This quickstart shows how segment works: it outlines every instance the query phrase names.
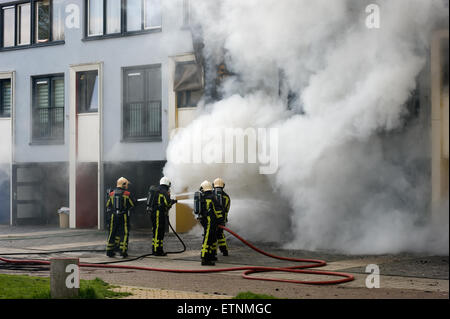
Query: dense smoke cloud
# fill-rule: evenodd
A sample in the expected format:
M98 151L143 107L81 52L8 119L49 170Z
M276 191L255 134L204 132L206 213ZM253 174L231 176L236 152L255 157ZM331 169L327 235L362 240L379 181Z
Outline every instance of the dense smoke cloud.
M197 20L200 24L205 46L203 51L207 63L214 65L224 59L229 70L239 75L226 80L221 89L223 100L202 106L203 113L187 128L174 137L168 148L168 161L165 172L178 190L196 189L203 179L224 178L233 201L230 216L230 226L253 240L282 241L287 247L307 249L333 249L350 253L392 253L404 251L422 251L448 254L448 213L441 214L447 219L435 225L426 217L430 209L430 150L428 117L429 101L424 102L419 114L412 114L406 105L419 85L418 76L426 68L431 32L439 22L448 25L448 4L441 0L429 1L410 0L376 1L380 8L380 29L371 29L366 26L366 4L360 1L252 0L199 1L193 1ZM204 148L213 148L217 141L213 137L214 129L276 127L279 131L278 172L272 175L260 175L255 164L179 164L179 157L188 156L192 136L196 136ZM291 110L286 109L286 97L278 91L281 74L284 86L296 96Z

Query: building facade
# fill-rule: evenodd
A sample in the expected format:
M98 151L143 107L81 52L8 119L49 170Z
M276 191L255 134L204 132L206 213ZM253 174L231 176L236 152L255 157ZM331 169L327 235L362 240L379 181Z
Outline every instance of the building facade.
M157 183L162 174L170 132L182 123L186 124L195 112L195 100L181 104L178 112L177 97L199 95L201 86L174 90L175 73L183 72L187 65L196 65L189 25L189 10L187 0L162 1L158 0L30 0L22 1L0 0L0 132L1 138L0 175L0 223L13 225L30 224L58 224L57 210L62 207L70 207L70 228L103 228L105 220L103 211L106 189L115 186L116 179L125 175L132 183L132 190L138 198L146 196L149 185ZM141 204L132 223L145 227L150 223Z
M189 0L0 0L0 224L58 224L57 210L62 207L70 207L70 228L103 228L105 223L104 209L106 190L114 185L118 177L125 176L132 182L132 190L138 198L146 197L149 185L159 182L166 159L166 149L174 129L188 125L196 115L196 106L205 91L204 61L199 52L202 46L197 34L190 32ZM449 143L448 104L448 28L435 31L430 41L429 61L420 81L428 94L422 94L420 103L429 114L431 131L431 202L436 206L448 199L448 147ZM189 230L195 223L187 206L177 205L170 213L171 223L180 231ZM131 221L137 226L148 227L150 222L142 204ZM227 69L214 66L208 69L220 78ZM208 75L207 83L214 82ZM291 94L285 91L288 101Z

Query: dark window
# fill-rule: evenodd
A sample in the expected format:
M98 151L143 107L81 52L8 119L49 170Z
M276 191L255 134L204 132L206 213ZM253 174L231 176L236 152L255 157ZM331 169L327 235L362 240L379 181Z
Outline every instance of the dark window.
M23 1L13 5L9 5L1 7L0 14L0 21L3 21L2 28L2 42L0 47L6 48L18 46L27 47L37 44L43 44L51 42L64 40L64 19L65 11L64 0L30 0L28 1Z
M174 91L176 92L177 100L176 104L178 108L189 107L196 107L198 103L203 96L204 92L203 83L203 70L202 66L194 61L188 61L184 62L180 62L176 63L174 78Z
M190 0L183 0L183 26L186 27L190 26L191 15Z
M32 126L32 132L33 142L37 141L39 142L44 141L62 143L64 138L64 76L48 76L46 77L33 78L33 110L32 115L33 119Z
M187 91L183 91L177 92L177 106L178 108L191 107L196 107L203 96L204 93L203 90L198 90L192 91L194 90L189 90Z
M86 28L86 37L96 37L108 35L124 35L154 30L160 30L162 23L161 0L86 0L86 15L87 19Z
M77 75L77 80L76 84L77 88L77 113L98 112L98 71L94 71L78 72Z
M161 66L156 66L136 67L124 69L123 76L123 136L124 140L138 141L161 140L161 93L162 89L161 78Z
M49 0L43 0L35 2L35 42L38 43L44 42L48 42L50 38L50 5Z
M449 44L448 37L447 39L442 41L441 47L442 69L442 83L443 87L448 87L449 83Z
M9 79L1 79L0 82L0 117L10 117L11 115L12 96L11 85L11 80Z

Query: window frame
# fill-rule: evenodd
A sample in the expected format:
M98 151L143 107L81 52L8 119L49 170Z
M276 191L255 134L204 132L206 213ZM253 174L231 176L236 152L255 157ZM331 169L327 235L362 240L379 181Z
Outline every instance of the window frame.
M0 4L0 51L6 51L23 49L39 47L45 46L60 45L65 43L65 39L59 40L54 40L53 33L53 0L49 0L49 15L50 13L49 22L49 40L44 42L38 42L36 38L36 34L37 30L36 25L36 12L37 2L41 1L43 0L19 0ZM30 37L30 43L28 44L19 45L18 42L19 37L18 32L18 25L19 21L18 16L18 9L19 5L27 4L28 2L30 5L30 31L29 29ZM3 8L6 7L14 7L15 18L14 19L14 26L15 30L14 39L14 46L4 47L3 31L4 27Z
M31 6L31 2L23 2L25 3L20 3L16 5L15 10L15 29L16 27L15 36L15 46L26 46L31 44L33 35L31 33L32 28L31 25L31 15L33 15L32 9ZM29 24L28 37L28 43L22 44L18 43L21 36L21 15L18 13L20 12L19 7L26 5L27 3L29 6Z
M200 90L187 90L175 92L176 94L176 107L178 110L183 109L181 110L190 109L196 109L198 106L198 102L203 98L205 94L204 89ZM194 92L201 92L201 96L197 103L193 104L192 99L193 101L192 94ZM188 101L184 103L186 104L181 104L180 99L181 95L184 95L184 99Z
M12 118L13 100L13 91L12 78L1 78L0 76L0 119L11 118ZM5 81L9 81L10 87L10 92L11 90L10 97L11 102L10 107L9 114L7 115L6 116L4 112L3 97L3 86Z
M139 35L143 34L156 33L162 32L163 26L163 12L161 12L161 25L153 27L146 28L144 19L145 17L145 5L144 0L142 0L141 9L141 29L134 31L127 31L127 0L121 0L121 9L120 30L119 32L107 34L107 0L103 0L103 15L102 34L98 35L89 35L89 0L84 0L84 37L81 41L88 41L122 37ZM161 2L165 0L161 0Z
M122 67L121 74L121 130L121 142L125 143L148 142L161 142L163 133L163 107L162 100L163 102L162 71L162 64L153 64L149 65L142 65L136 66ZM126 77L129 72L142 72L146 73L150 69L159 69L161 77L160 105L159 130L159 135L148 136L140 137L129 137L125 136L125 118L125 108L127 103L126 98L127 91L126 88ZM144 95L145 103L149 103L148 96L148 91L143 91ZM147 83L148 80L146 74L144 76L144 83ZM144 88L148 88L148 85L144 84Z
M50 74L31 76L31 118L30 116L31 124L31 140L30 145L50 145L54 144L59 145L65 145L65 119L66 97L65 99L66 91L66 81L64 73L56 73L54 74ZM55 101L53 91L53 81L58 78L63 79L64 83L64 106L60 107L63 111L63 119L61 135L55 138L41 137L36 137L34 133L35 131L35 120L34 122L35 111L37 108L37 87L36 85L38 81L48 80L48 99L49 103L48 108L49 109L57 108L54 105Z
M95 113L99 113L99 106L100 108L99 93L100 88L99 86L100 78L99 71L97 70L89 70L85 71L79 71L75 72L76 90L75 94L76 96L76 114L84 114ZM93 109L89 108L89 109L85 108L81 111L79 103L78 97L79 99L78 84L78 75L81 74L87 75L89 73L94 73L92 72L97 72L97 77L96 81L97 85L97 109ZM87 103L87 100L83 101ZM95 83L94 81L94 85L95 87ZM86 100L87 96L85 96Z

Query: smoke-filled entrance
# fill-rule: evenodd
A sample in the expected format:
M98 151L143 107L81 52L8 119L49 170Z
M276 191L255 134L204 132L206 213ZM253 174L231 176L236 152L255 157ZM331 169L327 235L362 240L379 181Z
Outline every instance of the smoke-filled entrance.
M12 224L17 225L58 225L59 221L57 212L60 207L68 207L69 197L68 163L29 163L27 164L19 164L13 165L12 192L13 190L12 211Z

